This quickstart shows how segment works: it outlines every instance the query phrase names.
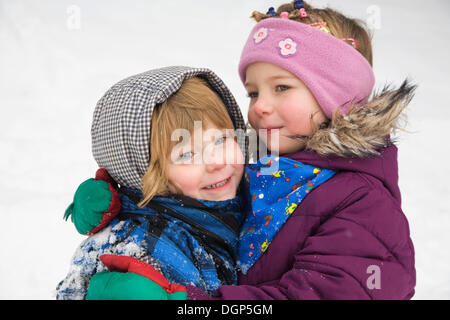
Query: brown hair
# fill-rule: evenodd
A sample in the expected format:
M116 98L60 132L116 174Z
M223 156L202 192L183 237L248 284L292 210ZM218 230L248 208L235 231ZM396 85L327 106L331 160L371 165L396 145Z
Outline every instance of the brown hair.
M373 58L371 41L372 35L362 20L349 18L338 12L330 8L319 9L315 8L304 2L304 7L308 17L301 18L299 10L295 9L293 3L289 3L283 4L276 9L277 15L273 17L280 17L281 12L288 12L288 18L302 23L309 24L320 22L325 22L332 35L340 39L345 38L352 38L356 40L357 45L357 49L367 60L372 67ZM272 14L264 14L254 10L251 17L258 22L263 19L272 18Z
M198 77L194 77L184 81L179 90L171 96L164 102L154 108L152 116L150 138L150 160L147 172L142 179L143 183L143 198L138 206L144 207L155 195L165 195L169 193L168 184L169 182L167 168L168 158L172 149L179 141L171 141L172 133L177 129L187 129L192 135L194 130L194 121L202 121L203 128L209 122L222 129L235 129L224 104L217 94L210 88L204 79ZM182 191L175 186L180 194Z

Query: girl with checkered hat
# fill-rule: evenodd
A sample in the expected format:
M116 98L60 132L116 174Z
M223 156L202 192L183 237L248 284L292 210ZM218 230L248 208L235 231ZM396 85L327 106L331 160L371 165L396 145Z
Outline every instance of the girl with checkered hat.
M193 285L212 294L219 286L238 283L235 268L239 230L245 211L238 190L243 172L244 160L234 132L245 127L240 111L232 95L222 81L208 69L181 67L168 67L150 71L127 78L112 86L99 101L95 109L92 127L92 147L94 156L100 168L95 179L90 179L81 184L75 195L74 201L66 211L66 220L70 215L79 233L90 235L75 252L67 277L57 286L57 299L145 299L155 296L161 299L184 299L187 294L186 284Z

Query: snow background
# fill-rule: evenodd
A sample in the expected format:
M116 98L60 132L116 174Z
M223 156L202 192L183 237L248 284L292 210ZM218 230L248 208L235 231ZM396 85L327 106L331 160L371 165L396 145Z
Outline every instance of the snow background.
M1 216L0 249L0 299L53 299L55 286L66 274L76 247L85 237L77 234L72 224L63 220L63 214L80 182L93 176L97 166L91 154L90 133L91 118L96 102L109 87L125 77L155 68L170 65L184 65L209 68L216 72L232 90L246 117L248 99L236 72L242 47L254 23L249 17L253 10L264 11L285 2L272 0L193 0L189 1L61 0L32 1L20 0L0 0L0 212ZM400 182L403 198L403 208L408 218L416 251L417 285L415 299L450 299L450 211L444 200L450 194L447 182L450 173L436 162L450 156L448 144L443 141L448 134L450 107L446 94L450 88L448 55L450 32L446 22L450 11L450 2L443 0L418 1L358 0L323 1L315 0L309 3L320 7L328 4L350 16L366 20L374 30L374 68L378 89L386 83L399 84L407 76L420 86L408 110L408 133L400 133L399 154Z

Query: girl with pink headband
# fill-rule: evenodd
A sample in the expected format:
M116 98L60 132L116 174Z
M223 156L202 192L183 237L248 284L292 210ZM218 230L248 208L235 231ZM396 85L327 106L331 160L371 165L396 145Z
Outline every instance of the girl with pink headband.
M272 8L265 14L254 12L252 17L258 22L250 33L243 50L239 66L239 75L248 93L250 100L248 115L249 123L266 145L270 155L262 157L254 164L246 165L244 181L249 198L250 210L240 232L237 262L238 270L238 285L222 285L211 295L194 286L186 285L187 299L226 299L239 300L268 299L407 299L413 298L416 279L414 261L414 248L410 238L408 222L401 208L401 196L398 183L397 149L391 135L396 130L403 111L413 97L415 86L405 81L397 90L387 85L378 93L372 93L375 81L372 66L372 52L370 35L362 22L347 17L329 8L317 9L297 0L280 6L276 11ZM161 299L161 295L155 295L154 299Z
M415 87L406 81L397 89L386 87L371 97L375 79L372 68L372 54L370 37L362 22L349 18L329 8L321 9L312 8L301 0L279 6L277 12L272 8L265 14L254 12L253 17L258 22L250 33L242 53L239 65L239 75L248 93L250 100L248 115L249 124L266 144L270 155L262 158L255 164L247 166L245 176L252 202L252 209L243 225L240 238L238 264L240 270L238 286L221 286L211 299L410 299L414 294L415 280L414 253L407 220L401 208L401 197L398 184L397 149L390 136L398 126L399 117L412 98ZM210 298L197 288L188 288L188 299L203 299ZM273 170L268 169L274 164L278 166ZM302 172L299 178L295 172Z

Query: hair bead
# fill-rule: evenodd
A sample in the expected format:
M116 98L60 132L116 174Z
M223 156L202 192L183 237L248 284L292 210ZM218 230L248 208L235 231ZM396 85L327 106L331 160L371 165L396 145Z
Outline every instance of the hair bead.
M273 16L277 15L276 14L276 12L274 8L275 7L270 7L266 14Z
M299 10L300 16L302 18L308 17L305 9L304 8L304 4L303 0L295 0L294 3L294 8L298 10Z

